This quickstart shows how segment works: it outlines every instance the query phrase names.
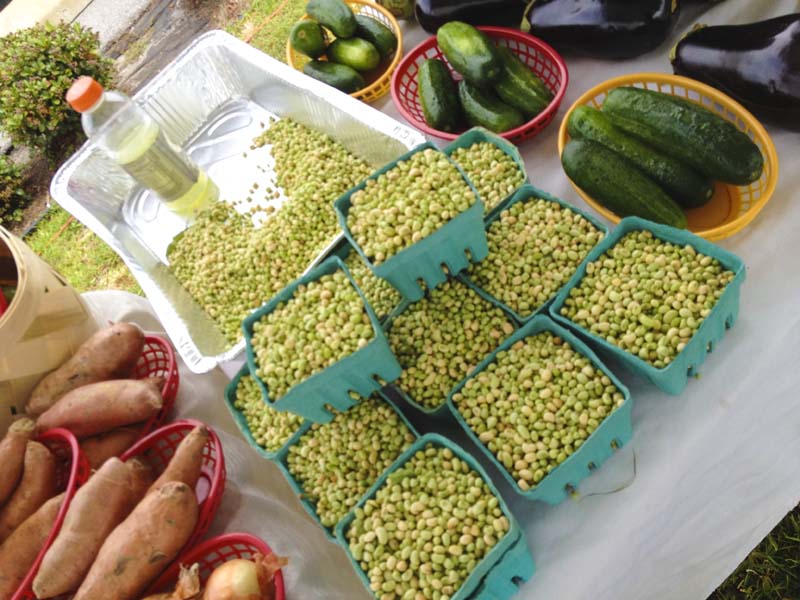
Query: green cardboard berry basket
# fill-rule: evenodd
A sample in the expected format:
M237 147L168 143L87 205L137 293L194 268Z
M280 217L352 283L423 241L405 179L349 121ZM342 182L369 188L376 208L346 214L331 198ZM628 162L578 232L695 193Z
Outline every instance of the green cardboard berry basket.
M597 469L632 437L632 423L631 418L632 402L629 391L609 369L603 364L592 350L575 335L546 316L539 315L527 323L510 337L494 352L490 355L448 396L447 405L456 420L472 440L494 464L517 493L530 500L539 500L552 505L558 504L569 496L571 492L577 489L579 483ZM609 414L575 452L549 473L532 489L525 491L521 489L512 475L480 439L465 421L452 398L468 380L476 376L495 360L498 353L507 349L517 342L544 331L548 331L562 338L577 352L590 360L594 366L607 376L624 395L624 403Z
M550 308L550 313L554 319L587 339L595 348L616 358L632 372L648 380L664 392L674 395L679 394L687 384L689 376L696 374L697 370L724 335L735 323L738 316L741 285L745 278L745 265L739 257L708 241L685 230L681 230L635 217L628 217L619 222L611 234L595 247L572 278L556 297ZM583 328L559 313L571 290L579 284L585 273L587 264L595 260L631 231L647 230L661 240L681 245L690 245L697 251L718 260L722 266L734 273L734 278L728 285L712 310L683 349L670 364L663 368L657 368L637 356L631 354Z
M350 190L335 201L334 206L344 235L376 275L387 280L408 300L415 301L423 297L425 288L421 287L418 280L423 280L427 289L432 289L446 281L448 275L443 268L444 264L451 275L464 270L472 262L483 260L488 255L488 247L483 224L483 204L473 185L458 166L448 156L447 158L458 170L475 195L476 201L470 208L454 217L430 235L395 254L377 266L370 261L351 234L347 222L352 194L364 188L366 180ZM433 144L427 141L376 171L367 179L373 179L395 167L397 163L408 159L415 154L430 148L439 151Z
M243 413L238 409L234 405L236 398L238 385L242 377L250 374L249 366L246 362L239 371L226 387L225 392L225 403L236 425L249 444L263 457L269 460L275 460L278 453L291 440L293 436L288 439L277 451L268 451L256 442L252 434L251 430ZM300 428L306 423L301 423Z
M517 204L540 199L555 203L586 218L592 225L603 233L603 240L608 234L608 229L606 225L589 213L543 191L530 184L525 184L509 197L501 203L486 217L486 228L487 234L491 225L500 218L502 212ZM548 306L557 293L554 293L550 299L531 313L526 315L522 315L513 310L500 300L485 290L472 280L466 271L458 277L483 297L510 314L518 324L523 324L529 321L537 315L546 312ZM586 256L581 264L588 260Z
M527 171L523 160L516 146L512 143L482 127L474 127L461 135L448 145L443 151L447 156L451 157L454 151L460 148L467 148L478 143L487 142L497 147L512 159L522 173L524 178L522 186L528 181ZM488 219L497 212L502 209L500 207L504 201L515 192L512 192L494 208L488 211L485 218ZM465 170L465 177L477 188L468 175Z
M520 585L533 577L535 569L534 561L521 528L493 483L484 470L474 457L446 437L431 433L420 437L411 447L406 450L361 499L356 506L336 526L336 538L345 551L355 571L370 594L378 598L370 589L369 580L350 550L345 534L355 517L355 508L363 507L367 500L373 497L391 475L402 467L416 452L425 448L428 444L448 448L461 460L466 462L487 484L491 492L498 500L504 514L508 518L510 525L509 531L505 534L476 567L459 589L451 596L451 600L483 599L508 600L517 592Z
M338 411L345 411L357 403L348 393L353 390L360 397L368 397L383 386L379 379L389 382L400 376L401 367L392 353L379 321L346 267L339 258L333 256L288 286L266 304L252 313L242 321L246 346L247 363L254 378L262 390L264 400L276 409L289 411L313 422L326 423L333 419L334 414L327 405ZM271 400L265 382L256 375L257 369L256 357L252 346L253 326L261 318L275 310L279 303L289 300L299 286L308 283L338 270L343 271L362 299L373 328L374 337L368 344L323 370L312 375L292 388L280 398Z
M330 541L337 542L334 528L325 526L321 523L314 503L308 498L303 487L290 471L288 464L289 449L298 443L301 437L312 428L312 422L305 422L275 456L275 462L285 477L290 486L297 496L304 509L323 530ZM387 403L400 417L415 438L419 438L418 432L392 400L381 395L381 399Z

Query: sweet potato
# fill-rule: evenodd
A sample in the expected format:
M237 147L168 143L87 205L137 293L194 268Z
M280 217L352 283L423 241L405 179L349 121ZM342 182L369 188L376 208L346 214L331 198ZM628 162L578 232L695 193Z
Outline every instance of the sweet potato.
M19 525L35 512L49 499L54 496L56 491L55 482L56 461L49 449L39 442L29 441L26 447L22 477L19 484L8 501L0 511L0 542L5 540Z
M145 494L151 486L154 480L154 474L151 465L144 461L138 458L132 458L125 463L129 470L131 479L131 485L135 495L139 499L143 498Z
M90 570L73 599L78 600L135 600L142 592L175 557L188 540L196 525L199 510L194 490L182 482L169 482L143 499L128 517L108 536Z
M144 341L144 334L137 326L127 323L117 323L96 333L82 344L69 360L43 378L34 389L26 405L26 410L30 415L37 416L44 412L66 393L79 387L105 380L126 378L130 376L142 352Z
M35 422L30 419L24 418L12 423L0 444L0 507L10 497L19 482L23 469L23 465L27 442L32 438L35 431Z
M125 519L142 497L144 489L133 489L132 468L113 456L78 490L71 503L58 536L45 555L33 584L33 588L38 598L51 598L77 589L90 567L107 536Z
M209 437L208 429L204 426L198 426L193 429L180 443L165 470L158 478L149 491L153 491L168 481L181 481L194 489L200 476L203 456L203 449Z
M163 404L160 392L161 377L141 380L114 380L90 384L67 393L50 408L40 416L37 422L41 429L60 427L68 429L79 439L107 432L113 429L146 420L158 413Z
M194 600L199 597L201 590L199 576L199 564L197 563L188 568L182 565L180 568L179 578L174 591L170 593L161 593L149 596L141 600Z
M30 516L12 533L0 547L0 598L5 599L11 598L24 579L36 559L54 524L65 495L63 493L45 502L36 512Z
M80 447L90 466L94 470L99 469L110 457L118 457L125 451L132 446L139 436L139 427L121 427L99 435L86 438L80 442Z

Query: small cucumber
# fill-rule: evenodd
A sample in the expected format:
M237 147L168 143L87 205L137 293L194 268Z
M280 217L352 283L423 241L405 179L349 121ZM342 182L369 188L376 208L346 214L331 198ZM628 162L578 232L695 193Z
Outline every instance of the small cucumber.
M345 65L336 63L313 60L304 65L303 73L344 92L348 93L352 93L361 89L366 85L365 81L359 73L350 67Z
M459 97L465 114L470 124L474 126L482 126L496 133L501 133L518 127L524 123L526 119L517 109L504 103L490 91L481 89L463 80L459 83Z
M363 39L354 37L347 39L337 39L328 47L327 56L331 61L348 66L359 71L369 71L377 67L380 62L380 54L374 45Z
M419 69L418 78L419 97L425 120L432 127L441 131L454 132L460 129L463 117L457 87L444 62L438 59L428 59L422 63Z
M745 185L759 179L763 170L763 157L758 147L732 123L692 102L650 90L628 87L613 89L605 99L602 109L615 125L650 145L675 158L683 161L713 179L737 185Z
M290 44L295 50L304 54L312 58L317 58L323 55L326 50L326 43L323 31L319 24L310 20L303 20L295 24L290 33Z
M505 47L498 47L497 51L503 66L502 72L494 88L500 98L505 102L518 109L528 118L532 118L544 110L553 98L553 94L528 66L521 61L515 53Z
M500 76L502 69L502 65L495 45L480 31L471 25L458 21L452 21L440 27L437 33L437 43L447 59L456 71L462 75L464 79L475 85L484 86L490 85L496 82Z
M357 24L354 14L347 4L341 0L310 0L306 7L306 13L321 25L333 32L337 38L350 38L356 34Z
M658 184L684 208L695 208L706 204L712 197L714 190L713 181L697 172L687 165L641 142L615 126L604 113L590 106L579 106L573 110L568 119L568 130L571 137L596 142L614 151L628 160Z
M636 216L678 228L687 228L687 219L682 210L660 187L621 156L601 145L591 141L573 139L568 142L561 156L562 165L568 177L586 193L619 216Z
M357 29L356 35L374 45L384 59L392 57L397 49L397 39L391 30L378 20L364 15L356 15Z

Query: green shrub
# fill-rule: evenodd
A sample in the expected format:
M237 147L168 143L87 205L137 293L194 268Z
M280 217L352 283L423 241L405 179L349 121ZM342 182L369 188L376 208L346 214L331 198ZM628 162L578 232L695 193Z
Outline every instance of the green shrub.
M22 220L22 211L29 201L29 197L22 187L23 180L22 169L11 161L8 157L0 154L0 224L6 222Z
M49 23L14 32L0 39L0 127L8 133L14 143L37 148L52 156L72 145L80 128L80 117L66 104L65 95L73 80L82 75L91 76L105 86L111 82L114 63L100 54L97 34L76 24L63 23L55 25Z

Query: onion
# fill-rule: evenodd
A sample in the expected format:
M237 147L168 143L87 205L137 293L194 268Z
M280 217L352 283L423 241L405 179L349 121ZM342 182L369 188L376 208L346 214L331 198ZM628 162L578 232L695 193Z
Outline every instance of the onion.
M146 597L142 600L195 600L199 598L200 591L199 570L199 564L196 563L189 568L181 566L178 582L173 593L162 593Z
M286 559L272 554L265 556L256 553L251 560L243 559L235 559L225 563L213 571L206 584L203 600L273 600L274 596L273 578L276 571L287 564Z

